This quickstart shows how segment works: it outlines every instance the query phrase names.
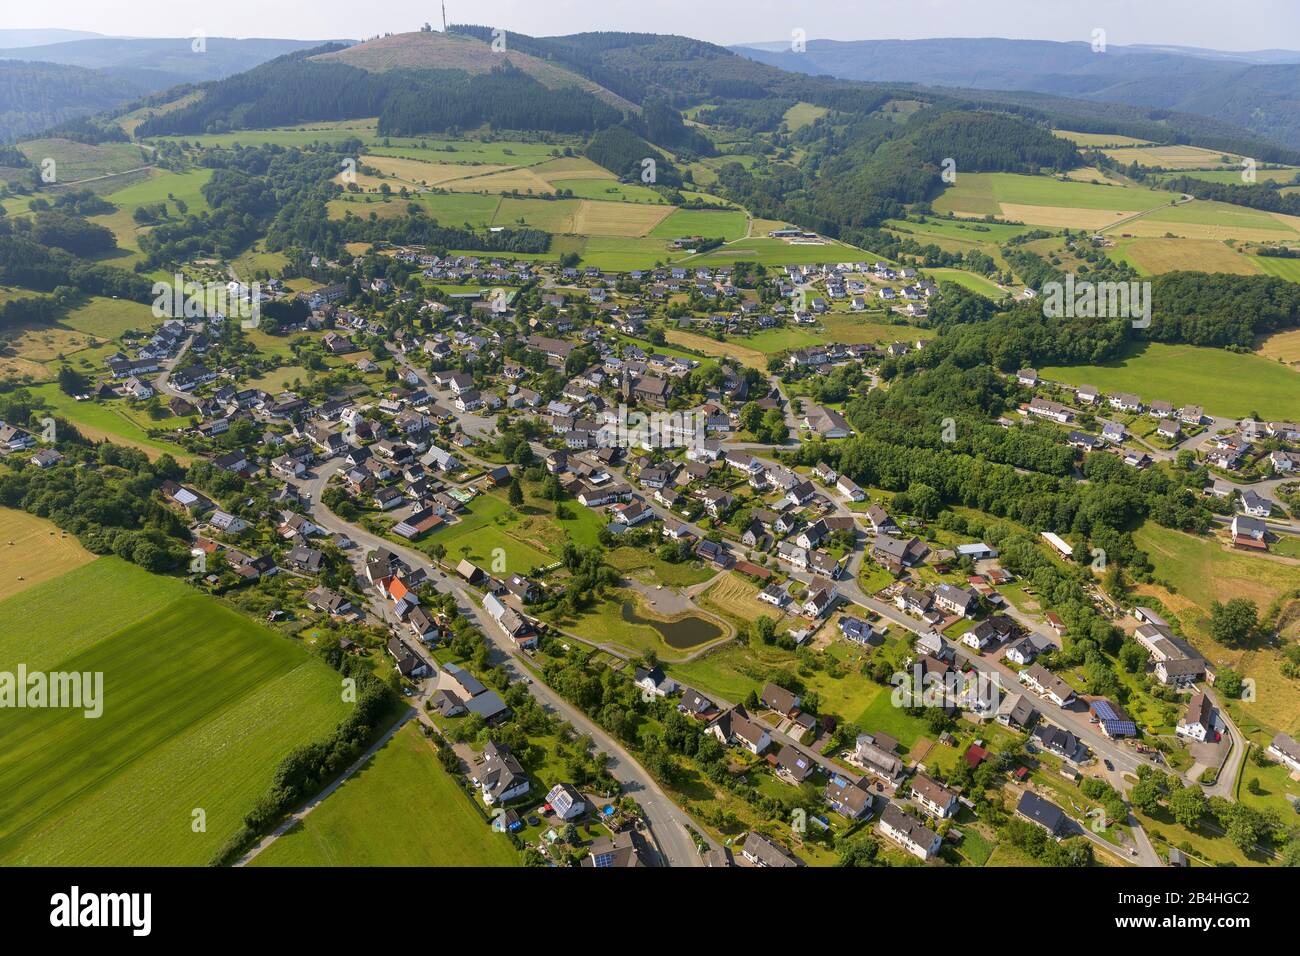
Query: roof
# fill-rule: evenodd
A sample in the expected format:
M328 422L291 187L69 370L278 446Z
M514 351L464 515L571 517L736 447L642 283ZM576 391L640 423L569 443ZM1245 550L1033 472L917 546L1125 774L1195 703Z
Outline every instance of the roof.
M1028 819L1043 826L1052 833L1061 833L1066 824L1066 817L1063 811L1054 804L1042 798L1031 792L1026 791L1022 796L1017 807L1017 812Z

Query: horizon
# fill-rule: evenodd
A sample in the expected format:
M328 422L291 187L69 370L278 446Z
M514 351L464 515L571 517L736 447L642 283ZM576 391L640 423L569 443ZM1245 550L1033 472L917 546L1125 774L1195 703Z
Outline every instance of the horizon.
M799 28L811 39L839 41L882 40L987 39L1088 42L1094 29L1105 29L1111 45L1184 47L1232 53L1275 51L1300 52L1300 14L1289 0L1258 0L1250 18L1223 18L1221 5L1205 0L1147 3L1136 9L1123 0L1096 0L1083 11L1061 1L987 0L974 8L962 0L861 0L850 10L830 0L813 0L797 5L770 0L723 0L706 6L675 0L646 5L637 0L561 0L543 5L513 0L480 0L473 5L448 4L447 22L505 26L506 30L539 37L606 31L683 35L728 47L779 42ZM21 8L8 11L0 30L79 30L117 39L187 38L198 31L210 37L318 40L365 37L417 31L425 21L440 27L442 10L436 5L397 0L370 12L360 36L355 6L338 0L268 6L249 0L231 0L217 9L202 4L141 0L126 11L110 10L86 0L71 0L54 8ZM990 22L1014 23L1018 28L992 37L986 30Z

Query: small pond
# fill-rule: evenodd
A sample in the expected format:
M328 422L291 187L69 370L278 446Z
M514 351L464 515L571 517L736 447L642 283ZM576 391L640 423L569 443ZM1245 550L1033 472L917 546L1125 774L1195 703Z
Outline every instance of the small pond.
M718 625L702 617L689 615L675 621L664 621L642 617L637 613L635 601L629 600L622 605L622 619L629 623L649 626L656 630L670 647L677 649L686 649L705 644L722 636L723 632Z

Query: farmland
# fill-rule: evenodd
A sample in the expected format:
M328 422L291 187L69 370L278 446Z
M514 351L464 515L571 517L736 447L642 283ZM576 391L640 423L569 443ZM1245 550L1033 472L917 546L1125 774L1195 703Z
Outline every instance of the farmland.
M20 592L93 561L96 557L81 546L75 537L62 531L50 522L17 510L0 507L0 602Z
M1134 213L1153 209L1173 201L1173 194L1124 186L1107 186L1065 181L1047 177L999 173L959 174L956 184L948 188L933 204L936 211L968 216L996 216L1040 226L1100 229Z
M1209 414L1230 417L1243 417L1257 411L1267 419L1300 417L1300 379L1293 370L1255 355L1239 354L1217 349L1154 343L1130 350L1121 358L1099 365L1042 368L1041 374L1047 379L1073 385L1092 384L1104 391L1128 391L1139 395L1146 402L1163 399L1178 405L1201 404Z
M437 762L432 745L423 738L414 723L408 723L361 769L294 828L254 859L253 866L519 866L519 856L505 835L492 829L459 785Z
M1132 240L1122 240L1113 257L1127 261L1143 275L1154 275L1166 272L1188 270L1246 275L1259 274L1260 270L1253 260L1220 241L1209 239L1144 238Z
M0 862L27 865L202 865L237 828L255 797L268 785L273 767L294 746L325 735L345 714L335 673L291 643L176 581L155 576L107 556L0 602L0 668L103 673L102 716L88 720L80 710L26 709L5 720L0 736ZM38 615L48 624L37 640L27 624ZM193 827L196 809L203 811L205 830Z
M143 166L146 162L139 146L128 143L108 142L97 146L60 138L48 138L25 141L19 147L33 165L40 169L44 160L53 159L57 183L71 183L96 177L112 175Z

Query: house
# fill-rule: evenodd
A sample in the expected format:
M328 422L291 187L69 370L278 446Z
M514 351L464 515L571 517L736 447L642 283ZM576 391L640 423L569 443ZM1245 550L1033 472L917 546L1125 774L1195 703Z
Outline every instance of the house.
M1205 661L1198 657L1178 657L1156 662L1153 672L1157 679L1163 684L1168 686L1187 687L1192 685L1206 676Z
M1030 368L1018 370L1017 377L1017 381L1019 385L1031 388L1036 388L1039 383L1039 379L1037 370Z
M1174 729L1177 736L1200 742L1213 738L1215 733L1216 714L1212 701L1204 691L1199 691L1191 698L1183 715Z
M506 803L527 793L530 788L530 783L521 765L506 746L490 742L484 748L481 764L470 779L480 790L484 804L489 806Z
M836 482L836 487L839 492L850 501L857 502L865 501L867 496L858 485L846 476L840 476Z
M769 682L764 687L760 697L763 706L786 716L792 716L799 711L800 700L799 696L774 683Z
M742 846L742 855L752 865L762 867L801 867L807 865L801 859L785 848L759 833L751 830Z
M652 668L637 667L634 671L634 683L643 690L643 695L651 695L657 697L666 697L676 692L678 688L677 683L666 676L661 666L656 665Z
M891 802L887 804L881 814L878 829L882 834L900 845L913 855L922 860L927 860L937 855L941 846L941 837L936 833L925 826L921 821L902 810L898 805Z
M804 782L816 771L817 765L811 757L791 744L785 743L775 757L778 773L783 777L796 784Z
M397 668L402 677L412 680L417 680L429 675L432 671L428 663L400 638L394 636L389 639L387 646L388 653L394 657Z
M1273 509L1273 501L1259 495L1252 489L1247 489L1241 496L1241 509L1249 517L1261 519L1268 519Z
M580 793L571 785L567 783L557 783L547 794L546 801L560 820L569 821L581 816L587 809L587 804Z
M980 596L973 587L961 588L942 582L934 591L934 603L944 610L962 617L969 617L978 609Z
M1136 723L1118 706L1107 700L1099 698L1090 702L1089 707L1091 716L1106 736L1112 739L1137 736Z
M1266 549L1267 524L1258 518L1238 514L1233 517L1230 528L1233 544L1237 547L1257 549Z
M891 784L900 779L904 770L903 761L890 749L881 745L884 735L861 734L857 737L854 750L845 756L850 762Z
M864 516L873 533L880 535L892 535L898 532L897 525L884 509L878 505L872 505L864 512Z
M873 808L873 798L869 789L864 780L860 778L855 780L841 773L835 773L827 784L824 796L831 809L851 820L857 820L870 815Z
M603 836L593 841L581 863L583 867L596 868L648 867L652 865L653 855L645 838L640 832L634 829L626 829L607 837Z
M762 753L771 743L770 735L764 727L750 719L743 707L738 705L720 714L708 727L707 731L725 745L738 745L743 746L755 755Z
M820 618L830 611L834 605L837 597L837 593L834 588L820 587L810 592L800 609L804 615L815 620Z
M694 689L688 687L682 689L682 697L676 708L680 711L694 717L705 717L717 710L716 704L709 698Z
M955 815L959 806L957 793L921 773L913 777L909 797L924 811L934 817L945 818Z
M1040 715L1027 698L1019 694L1006 694L1003 699L995 715L996 720L1006 726L1022 731L1030 729Z
M889 569L913 567L921 563L929 552L928 546L915 537L906 540L887 534L880 534L873 541L870 552L872 559Z
M1068 831L1068 819L1062 810L1054 804L1026 790L1022 795L1016 810L1018 816L1045 829L1050 836L1059 839Z
M1086 756L1087 750L1076 735L1069 731L1043 721L1033 730L1033 738L1045 750L1071 762L1078 762Z
M483 608L506 636L521 644L533 644L537 642L535 637L528 641L520 640L530 629L528 622L514 609L502 603L496 595L489 593L483 598Z
M829 439L847 438L853 434L852 428L840 413L832 409L812 405L806 412L802 423L803 427L821 437Z
M1065 681L1053 674L1040 664L1033 664L1020 673L1019 679L1042 697L1050 700L1058 706L1064 707L1075 699L1075 692Z
M318 587L307 592L304 596L305 603L313 609L323 611L333 616L338 616L350 613L354 607L349 599L328 588Z
M1275 735L1267 749L1268 756L1284 764L1294 773L1300 773L1300 743L1285 733L1280 732Z
M867 621L849 615L845 615L840 618L838 625L843 636L849 641L863 645L868 645L874 642L877 636L873 628Z
M1007 649L1004 656L1013 663L1022 666L1027 666L1040 654L1044 652L1052 646L1049 641L1037 634L1030 634L1011 644Z

